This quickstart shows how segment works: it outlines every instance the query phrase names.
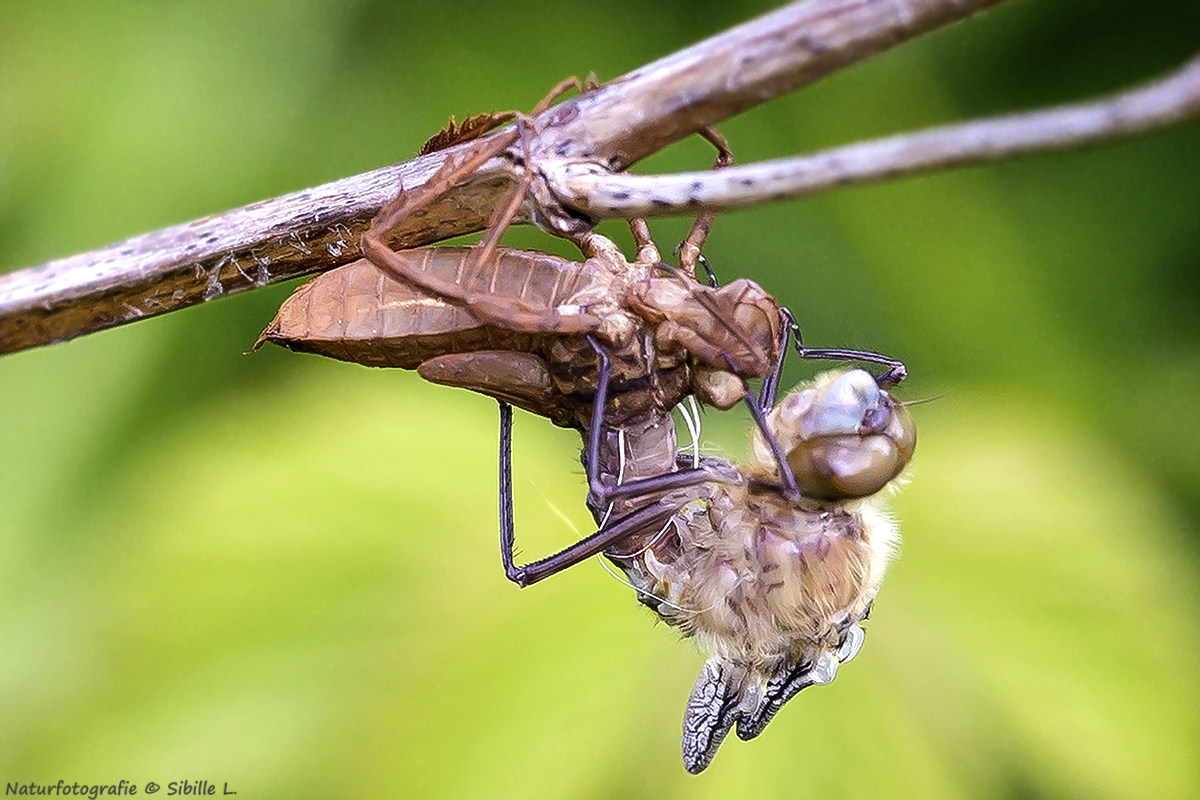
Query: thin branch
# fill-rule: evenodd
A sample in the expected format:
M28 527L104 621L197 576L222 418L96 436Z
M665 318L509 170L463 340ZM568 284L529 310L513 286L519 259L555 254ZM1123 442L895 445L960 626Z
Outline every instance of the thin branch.
M602 89L551 110L545 120L550 129L543 131L532 153L536 160L571 159L588 160L618 172L669 144L772 99L812 83L906 41L1002 2L998 0L810 0L794 3L607 83Z
M0 353L55 342L340 265L359 257L358 237L381 205L393 196L401 180L411 189L422 184L455 149L135 238L111 246L0 277ZM1002 0L804 0L726 32L613 81L602 89L557 105L537 119L539 135L530 148L536 160L585 162L616 171L684 136L918 36L997 3ZM492 210L516 176L513 158L498 158L488 162L466 182L401 224L396 233L398 245L412 247L484 229ZM554 217L552 195L533 198L547 216Z
M568 164L542 168L550 189L563 205L595 219L670 216L705 210L728 210L901 176L1059 150L1076 149L1140 135L1200 117L1200 60L1199 56L1165 78L1105 100L942 127L855 144L800 157L775 160L716 171L648 176L608 173L586 164Z

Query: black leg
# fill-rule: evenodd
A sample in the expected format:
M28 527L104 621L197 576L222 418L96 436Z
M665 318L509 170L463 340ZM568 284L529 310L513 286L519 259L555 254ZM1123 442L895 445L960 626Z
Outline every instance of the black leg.
M654 492L668 491L704 482L708 475L705 470L698 468L659 475L610 486L602 482L599 477L599 455L600 443L603 436L603 417L608 395L611 365L607 352L590 334L586 339L599 358L599 379L586 441L586 469L592 506L602 509L612 500Z
M711 288L719 288L720 284L717 276L706 257L702 254L697 256L697 262L703 269L706 275L708 284Z
M651 528L661 527L678 509L656 503L641 508L616 520L611 524L553 555L517 568L510 579L522 587L528 586L568 568L604 551L624 538Z
M606 504L607 498L605 489L599 481L599 453L602 434L602 423L610 378L610 361L606 350L589 334L586 339L599 358L598 383L587 435L586 448L586 469L589 488L589 501L599 508Z
M513 552L515 544L511 457L512 406L503 401L498 401L500 414L499 479L500 525L501 554L506 575L510 581L519 582L520 570L515 566Z
M793 472L779 443L767 425L764 411L760 407L760 402L753 394L747 381L742 377L743 399L759 430L768 444L777 463L785 494L791 499L796 499L801 495ZM736 371L732 360L727 354L725 358L730 368L730 372L736 375Z
M811 360L819 359L828 360L858 361L879 364L889 368L875 378L877 383L881 388L890 388L902 382L907 376L906 368L902 361L874 352L849 349L819 348L804 348L800 328L790 310L785 307L780 307L786 322L795 337L794 344L796 352L802 359Z
M759 408L758 403L747 385L743 380L744 390L744 400L756 424L770 448L779 468L782 483L785 497L791 500L799 498L800 494L794 474L780 444L767 425L764 412Z
M773 408L777 400L778 388L782 373L794 320L786 307L779 307L784 317L785 323L782 328L777 357L771 370L761 385L758 404L761 411L766 412Z

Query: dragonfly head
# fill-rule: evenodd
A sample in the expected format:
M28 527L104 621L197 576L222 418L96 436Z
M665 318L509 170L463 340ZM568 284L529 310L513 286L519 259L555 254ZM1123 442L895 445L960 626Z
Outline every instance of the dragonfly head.
M767 425L782 448L804 496L833 501L865 497L880 491L899 475L911 460L916 444L915 424L907 409L895 400L863 369L827 372L793 390L767 416ZM754 456L760 467L767 471L773 471L774 461L770 449L761 434L755 434Z

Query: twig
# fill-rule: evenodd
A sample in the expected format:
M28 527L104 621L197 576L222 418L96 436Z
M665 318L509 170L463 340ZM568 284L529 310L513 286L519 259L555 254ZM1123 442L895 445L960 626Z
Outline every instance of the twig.
M0 277L0 354L58 341L336 266L359 257L358 238L368 221L403 181L409 189L422 184L454 149L384 169L135 238L111 246ZM920 35L995 4L1001 0L808 0L788 6L619 78L600 90L556 106L537 119L539 134L531 149L536 159L590 163L618 171L675 140ZM512 160L497 158L484 165L470 180L402 224L395 234L400 246L416 246L484 229L494 206L514 179Z
M947 126L855 144L799 157L762 162L718 171L646 176L600 172L591 164L566 164L542 169L550 189L563 205L596 219L668 216L707 210L728 210L901 176L1058 150L1075 149L1139 135L1200 117L1200 60L1198 56L1169 76L1102 101Z

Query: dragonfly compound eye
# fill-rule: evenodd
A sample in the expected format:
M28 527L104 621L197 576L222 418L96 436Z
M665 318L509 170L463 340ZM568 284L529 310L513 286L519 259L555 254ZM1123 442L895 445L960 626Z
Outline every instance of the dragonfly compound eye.
M767 423L783 449L803 495L824 500L842 500L869 496L879 491L900 474L911 458L915 447L915 426L908 411L877 385L873 377L862 369L827 373L790 393L768 416ZM761 465L772 465L770 452L761 436L755 436L755 454Z

